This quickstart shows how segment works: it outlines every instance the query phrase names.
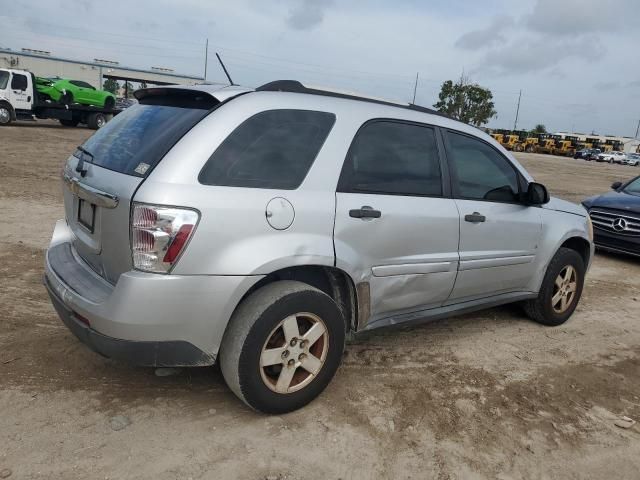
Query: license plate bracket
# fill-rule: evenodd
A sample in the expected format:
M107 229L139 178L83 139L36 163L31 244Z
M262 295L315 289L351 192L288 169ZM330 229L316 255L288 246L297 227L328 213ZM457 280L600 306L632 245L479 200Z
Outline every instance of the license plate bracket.
M95 205L82 199L79 199L78 210L78 224L80 225L91 233L94 233L95 219Z

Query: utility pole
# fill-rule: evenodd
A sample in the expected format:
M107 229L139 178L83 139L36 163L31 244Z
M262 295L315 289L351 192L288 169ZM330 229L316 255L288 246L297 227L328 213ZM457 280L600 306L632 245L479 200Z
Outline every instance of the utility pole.
M522 90L520 90L519 95L517 106L517 109L514 124L514 131L517 130L517 124L519 113L519 111L521 99Z
M206 82L207 75L208 57L208 39L207 37L205 45L205 49L204 76L204 81Z
M635 139L639 138L638 137L639 132L640 134L640 119L638 122L638 125L636 130Z
M415 106L417 88L418 84L419 72L417 72L415 81L413 95L413 100L412 102Z

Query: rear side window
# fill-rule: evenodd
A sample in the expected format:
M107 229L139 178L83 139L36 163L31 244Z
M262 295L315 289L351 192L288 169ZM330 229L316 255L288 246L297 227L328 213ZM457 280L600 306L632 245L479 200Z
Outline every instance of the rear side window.
M299 187L306 176L330 131L335 121L335 115L324 112L301 110L282 110L263 111L246 120L231 133L216 150L205 164L199 176L199 181L206 185L294 190Z
M390 121L374 121L361 128L353 142L343 168L338 190L342 192L381 194L438 196L442 195L442 178L437 145L434 129L429 127Z
M203 97L202 99L180 98L153 98L148 100L154 104L135 104L116 116L83 144L83 148L90 152L94 158L84 154L84 160L114 171L130 175L145 177L160 161L179 139L208 114L217 101ZM83 154L78 150L74 156L78 157Z
M454 189L459 197L466 199L472 199L505 202L517 202L519 190L518 176L513 166L501 155L488 145L481 141L465 135L449 132L447 136L449 141L450 151L450 159L455 172Z

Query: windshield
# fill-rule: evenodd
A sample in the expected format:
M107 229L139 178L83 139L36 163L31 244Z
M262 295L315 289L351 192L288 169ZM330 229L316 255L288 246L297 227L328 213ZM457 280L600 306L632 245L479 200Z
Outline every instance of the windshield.
M0 70L0 90L2 90L6 89L10 75L8 71L4 70Z
M640 177L637 177L624 187L623 191L626 193L633 195L640 196Z
M179 106L137 104L120 113L85 142L82 147L92 155L92 159L86 154L83 159L105 168L129 175L144 177L154 168L179 139L211 111L205 108L186 108ZM83 154L78 150L74 155L78 158Z

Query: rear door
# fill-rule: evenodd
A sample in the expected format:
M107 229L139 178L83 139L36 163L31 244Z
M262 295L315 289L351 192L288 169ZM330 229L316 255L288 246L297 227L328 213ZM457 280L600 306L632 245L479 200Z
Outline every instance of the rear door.
M459 220L456 205L449 195L447 174L440 157L441 143L435 129L429 126L390 120L375 120L364 125L357 134L346 158L336 195L336 213L334 239L337 266L348 272L357 284L359 298L362 302L359 329L394 316L441 305L448 297L453 287L458 263L458 250Z
M446 134L447 157L450 167L454 197L460 213L460 260L459 271L449 303L457 303L498 294L524 290L532 277L542 228L540 208L523 205L519 200L519 194L524 186L524 180L508 159L490 145L476 137L449 130Z
M131 201L138 187L172 147L220 102L212 96L189 90L165 89L157 94L141 99L140 103L125 110L86 141L69 159L63 173L65 211L68 224L75 234L74 246L78 254L108 281L115 283L120 274L131 269L132 265L130 246L130 215Z

